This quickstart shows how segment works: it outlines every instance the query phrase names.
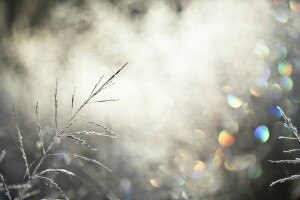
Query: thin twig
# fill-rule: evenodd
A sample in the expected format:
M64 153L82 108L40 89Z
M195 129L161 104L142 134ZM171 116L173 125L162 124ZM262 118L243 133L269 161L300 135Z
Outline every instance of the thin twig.
M21 149L22 156L25 162L26 169L26 173L28 176L30 180L30 174L27 160L25 150L23 146L22 137L21 132L18 125L15 112L14 105L13 106L13 111L14 119L18 134L20 146L20 151Z
M75 87L72 95L72 99L71 106L72 106L71 111L71 116L73 113L73 111L75 98L76 86Z
M99 103L108 102L117 101L120 99L106 99L104 100L94 101L88 103Z
M39 136L40 140L43 153L44 154L45 154L45 150L44 145L42 131L41 126L39 120L38 104L38 103L37 101L36 108L36 114L37 124L39 132Z
M4 185L6 191L6 195L9 199L10 200L11 200L11 196L5 181L3 176L4 175L0 174L0 178Z
M57 95L57 91L58 79L56 79L56 83L55 94L55 121L56 133L57 135L57 127L58 129L57 120L57 112L58 108Z

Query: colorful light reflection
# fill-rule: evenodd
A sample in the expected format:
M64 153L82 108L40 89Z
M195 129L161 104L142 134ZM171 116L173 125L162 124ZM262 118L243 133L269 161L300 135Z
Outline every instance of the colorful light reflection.
M269 129L266 127L268 126L262 125L260 126L259 126L255 129L254 134L255 138L259 140L259 141L263 143L267 141L269 137Z
M254 96L258 97L262 95L265 91L267 89L268 85L267 81L262 77L259 77L254 83L252 87L250 89L251 94Z
M248 173L249 178L254 179L259 178L262 173L262 168L260 164L256 164L254 165L250 167L249 166Z
M293 69L291 63L287 61L282 61L284 62L279 62L278 66L278 70L281 75L284 76L290 76L292 73Z
M200 161L196 161L195 164L194 169L193 167L193 172L192 176L195 180L196 179L200 178L205 169L206 166L204 162Z
M276 105L273 105L270 110L274 117L275 115L276 118L280 118L282 115L281 111L278 109Z
M220 145L224 147L228 147L232 145L235 141L235 136L224 130L219 134L219 138L218 138Z
M300 11L300 3L295 1L290 1L289 4L292 11L299 13Z
M280 79L280 84L282 88L283 89L287 91L290 91L293 87L293 82L291 78L289 77L284 77Z
M230 94L227 96L227 99L228 103L231 107L236 108L238 108L242 105L243 101L239 98L234 95Z

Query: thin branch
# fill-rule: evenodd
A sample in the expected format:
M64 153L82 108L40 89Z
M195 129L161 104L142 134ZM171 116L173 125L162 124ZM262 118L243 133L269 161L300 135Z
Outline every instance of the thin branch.
M67 134L62 135L73 140L74 141L83 145L86 147L87 147L94 151L97 151L97 149L92 147L93 146L91 146L84 140L80 138L73 136L75 135Z
M118 134L114 132L105 126L101 124L91 121L83 119L79 119L81 120L89 123L97 126L112 134L116 136L118 136Z
M300 163L300 159L295 158L297 159L293 160L268 160L269 162L274 163L284 163L295 164L299 164Z
M106 166L100 162L96 160L83 156L82 156L75 154L66 154L62 153L64 154L48 154L47 157L50 156L62 156L66 157L65 156L69 157L82 159L88 162L91 162L96 164L100 166L105 168L106 170L111 171L113 171Z
M108 102L117 101L120 99L106 99L104 100L94 101L88 103L99 103Z
M57 112L58 108L57 95L57 91L58 79L56 79L56 83L55 94L55 121L56 133L57 135L57 127L58 129L57 120Z
M300 149L290 149L292 150L288 150L282 151L285 153L291 153L295 152L300 151Z
M26 194L21 198L24 199L31 197L40 193L42 191L38 189L36 190L34 190Z
M37 178L41 180L46 184L48 185L47 182L55 186L56 188L62 195L65 199L69 200L69 199L63 191L58 185L57 183L56 183L51 179L47 177L39 176L35 176L32 178Z
M292 123L291 119L286 116L282 109L278 106L277 107L277 108L281 113L284 119L284 122L285 120L284 126L290 130L292 130L292 131L294 135L300 143L300 137L297 129Z
M73 132L66 134L68 133L62 134L62 136L65 135L89 135L102 136L114 138L118 138L117 137L116 135L109 135L105 133L107 132L100 133L92 131L82 131L78 132Z
M25 151L23 145L22 139L21 132L18 125L15 112L14 105L13 106L13 112L15 124L18 132L19 141L20 145L20 149L22 154L22 156L25 162L26 169L26 173L28 176L30 180L30 174L27 160Z
M292 175L292 176L285 178L280 179L276 181L272 182L270 186L272 186L278 183L283 183L283 182L295 180L300 178L300 175Z
M9 190L16 190L20 189L26 185L24 184L17 184L13 185L8 185L7 188ZM4 191L5 190L6 190L5 186L4 188L0 188L0 192Z
M43 154L45 154L45 150L44 145L42 132L41 127L39 120L38 104L38 103L37 101L36 108L36 114L37 124L39 132L39 136L42 148Z
M37 176L44 175L42 174L49 173L62 173L72 176L76 176L74 173L65 169L45 169L47 170L43 170L43 171L38 173Z
M3 176L4 175L0 174L0 178L4 185L6 191L6 195L9 199L10 200L11 200L11 195L10 194L7 186Z
M72 116L73 112L75 97L76 87L75 85L74 91L72 95L72 98L71 107L72 105L71 110L71 114Z
M292 137L281 136L277 138L280 139L287 139L294 140L298 140L298 138Z
M99 80L95 85L89 96L89 98L92 96L95 90L98 86L101 81L104 77L104 75L102 75Z
M0 164L4 158L6 154L6 151L5 153L4 149L0 155Z

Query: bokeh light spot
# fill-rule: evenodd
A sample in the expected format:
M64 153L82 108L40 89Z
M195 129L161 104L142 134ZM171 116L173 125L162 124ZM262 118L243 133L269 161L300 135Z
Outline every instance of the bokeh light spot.
M196 179L200 178L205 169L206 166L204 162L202 161L197 161L196 160L195 165L193 169L193 173L192 177L195 179Z
M256 164L251 166L248 168L248 174L249 178L254 179L259 178L262 173L262 168L260 164Z
M236 108L238 108L242 105L243 101L239 98L234 95L230 94L227 96L227 99L228 103L231 107Z
M266 127L268 126L262 125L260 126L259 126L255 129L254 134L255 138L259 140L259 141L263 143L267 141L269 137L269 129Z
M224 147L228 147L232 145L235 141L235 139L234 135L231 134L224 130L219 134L219 138L218 138L220 145Z
M270 109L270 111L274 117L275 116L276 118L280 118L282 115L281 111L277 108L277 105L273 105Z
M254 54L261 57L267 57L269 55L270 51L267 45L263 44L257 44L254 51Z
M291 78L289 77L282 77L280 80L280 84L283 90L284 89L286 91L290 91L293 87L293 82Z
M251 94L254 96L258 97L262 95L266 90L268 85L267 81L262 77L259 77L253 84L250 89Z
M293 67L292 69L292 64L290 62L286 61L281 61L283 62L279 62L278 66L278 70L281 75L284 76L290 76L292 73Z
M282 90L279 84L272 84L270 88L271 93L273 98L277 100L281 98L282 94Z
M153 187L160 187L161 185L161 181L160 181L157 179L153 179L155 178L151 179L150 178L150 182Z
M184 185L186 181L186 177L182 176L178 176L176 179L178 185Z
M290 1L289 4L292 11L299 13L300 11L300 3L295 1Z

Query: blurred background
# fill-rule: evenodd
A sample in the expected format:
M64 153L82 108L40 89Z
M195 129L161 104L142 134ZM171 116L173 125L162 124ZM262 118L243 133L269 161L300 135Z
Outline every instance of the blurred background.
M62 129L71 116L72 94L76 86L74 108L78 108L87 97L100 77L104 75L106 80L125 63L129 62L125 69L117 76L114 85L100 93L95 100L108 99L120 99L119 101L87 105L79 116L105 125L119 134L117 139L91 136L82 138L99 150L94 152L65 138L55 145L51 153L75 153L97 159L110 168L112 172L96 165L64 157L54 157L45 161L42 168L65 168L77 174L77 179L62 175L53 177L70 199L157 200L280 199L300 200L299 180L270 186L273 181L299 173L299 165L269 163L268 160L294 159L298 156L298 152L287 154L282 151L300 147L297 141L278 140L278 136L293 136L284 126L278 106L291 118L296 126L300 126L299 94L300 56L300 0L271 0L253 1L225 0L221 1L173 0L62 0L7 0L0 3L0 150L6 150L6 156L0 164L0 171L5 177L8 184L21 183L25 172L25 167L19 147L17 131L13 120L12 107L14 103L26 153L30 163L41 155L41 145L39 141L35 112L36 101L39 101L39 116L46 146L50 143L55 131L54 95L56 78L58 79L58 126ZM40 188L41 192L29 199L59 198L60 194L53 188L39 184L30 190ZM89 130L102 131L97 127L79 121L73 125L72 130ZM6 199L3 191L0 199ZM12 191L12 196L16 195L16 191Z

